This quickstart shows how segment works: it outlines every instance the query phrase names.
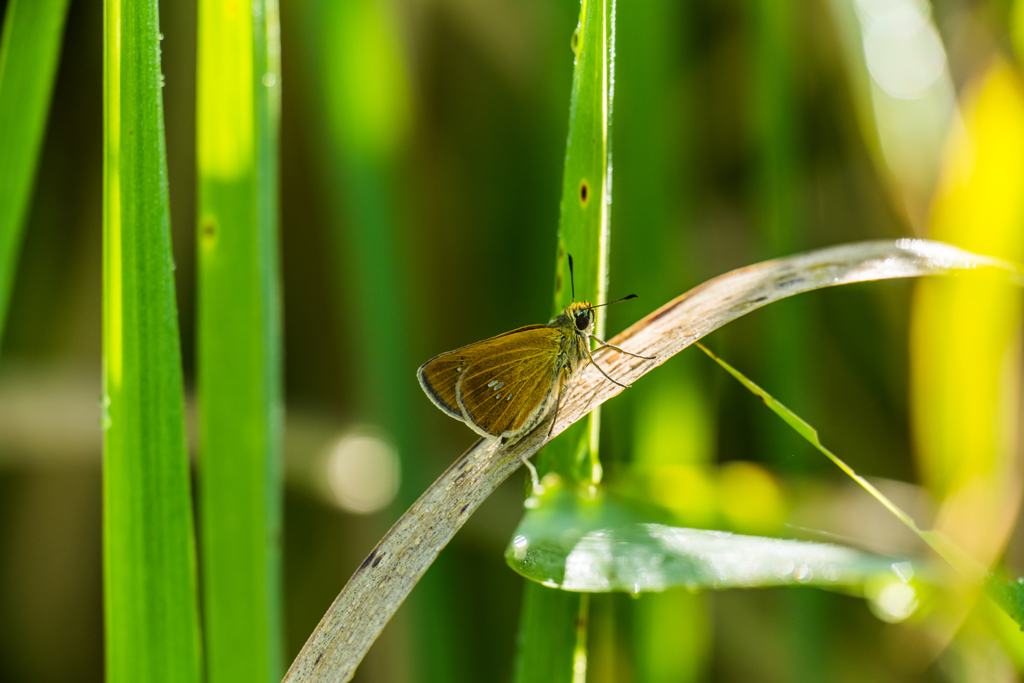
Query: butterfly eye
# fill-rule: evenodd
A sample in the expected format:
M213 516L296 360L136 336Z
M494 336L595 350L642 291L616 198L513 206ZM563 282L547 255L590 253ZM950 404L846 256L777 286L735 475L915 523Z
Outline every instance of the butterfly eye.
M590 316L588 312L583 312L576 315L575 321L576 325L579 330L585 330L589 326L590 322Z

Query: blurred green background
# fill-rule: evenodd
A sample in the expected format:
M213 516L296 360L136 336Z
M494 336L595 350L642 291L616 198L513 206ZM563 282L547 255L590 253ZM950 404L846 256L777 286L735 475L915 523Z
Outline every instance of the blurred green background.
M572 0L298 0L282 3L281 244L285 319L286 483L284 542L285 662L291 661L349 576L400 513L475 437L429 404L413 374L432 355L549 317L572 63L570 39L580 11ZM617 6L610 297L641 295L609 311L609 336L709 277L756 261L852 240L932 236L984 253L1024 261L1024 88L1012 45L1024 46L1024 8L1004 0L858 0L703 2L647 0ZM0 357L0 681L89 681L103 678L100 492L102 113L102 6L72 0L41 160ZM1024 569L1024 532L1014 532L1019 496L1020 297L983 282L966 293L949 283L903 282L865 284L814 293L753 313L707 339L710 346L818 428L824 440L927 526L938 525L989 565L1000 559L1014 576ZM898 625L875 617L866 601L807 588L591 598L589 681L1017 681L1024 644L991 609L950 616L937 607ZM912 536L702 355L690 349L605 406L601 456L610 490L666 508L680 525L843 542L894 555L921 553ZM503 551L522 512L523 481L517 474L466 525L377 643L356 675L359 681L503 681L512 677L523 580L504 565ZM195 375L195 178L196 6L180 0L161 4L165 118L176 278L187 398Z

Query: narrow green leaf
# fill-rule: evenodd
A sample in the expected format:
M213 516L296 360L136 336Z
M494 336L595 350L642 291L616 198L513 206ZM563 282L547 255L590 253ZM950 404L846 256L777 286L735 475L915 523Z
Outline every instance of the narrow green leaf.
M1024 63L1024 1L1020 0L1013 0L1009 25L1011 39L1017 59L1018 63Z
M579 23L571 41L576 55L569 111L569 127L561 197L553 313L557 314L575 298L597 304L607 301L607 289L611 199L611 122L614 43L614 8L611 0L582 0ZM573 480L589 480L598 484L601 478L598 456L599 411L594 412L543 452L538 463L541 473L552 470ZM604 339L607 308L598 308L594 333ZM574 258L574 274L570 279L568 255Z
M756 149L755 173L759 242L766 256L777 256L795 251L801 247L800 226L796 202L799 192L796 143L799 117L795 115L796 104L794 83L795 41L797 34L794 24L798 16L798 4L784 0L753 0L750 5L752 32L752 105L749 110Z
M795 25L800 15L797 4L788 0L753 0L749 5L752 35L752 90L749 114L755 153L753 187L755 206L756 245L760 256L770 258L796 252L806 244L804 222L800 220L801 174L798 143L801 133L794 85L798 32ZM786 395L805 396L811 379L809 363L811 336L808 332L812 318L809 300L793 300L778 306L771 317L764 317L757 331L757 373ZM808 467L818 462L807 449L793 453L785 427L769 415L759 413L752 427L758 435L763 448L762 459L782 471L808 473Z
M576 56L569 111L569 128L563 177L553 311L556 316L571 301L587 300L594 304L607 301L611 184L611 119L614 72L614 2L610 0L582 0L579 23L571 41ZM514 677L515 683L569 681L585 674L585 638L577 633L579 627L585 629L585 602L576 597L552 597L550 591L531 583L525 585ZM602 477L598 453L600 414L596 409L540 454L537 464L541 473L555 472L571 481L596 486ZM598 308L595 329L596 336L604 338L607 308ZM572 273L567 260L570 254L574 260Z
M0 40L0 174L0 341L2 338L32 187L41 147L60 50L68 0L12 0L8 6Z
M418 424L422 398L409 391L415 367L425 359L411 353L416 325L414 268L403 259L403 247L411 237L400 209L406 189L403 178L414 100L400 23L389 4L371 0L310 3L316 46L315 57L323 87L319 93L324 119L324 157L334 187L330 241L332 247L335 312L348 326L339 355L360 360L349 364L354 376L352 401L357 411L353 418L380 427L397 451L402 471L395 511L412 503L430 481L425 475ZM409 600L409 619L402 627L409 638L410 657L422 680L465 681L465 658L459 656L459 619L448 607L457 601L458 581L448 567L449 558L443 557Z
M574 665L579 654L585 664L585 646L577 652L577 625L585 605L580 595L557 591L536 582L529 581L524 585L513 677L514 683L522 683L550 681L574 681Z
M262 0L241 6L230 0L203 0L199 5L197 148L199 185L198 248L198 387L200 414L200 509L207 680L211 682L279 680L282 670L282 640L280 568L281 502L281 320L277 244L277 151L280 87L278 10L276 0Z
M760 398L770 410L774 412L794 430L821 452L876 499L912 531L966 578L973 581L980 581L987 570L953 544L942 532L921 530L909 515L891 501L880 491L822 444L816 430L810 425L730 365L715 355L698 341L697 346L720 365L750 391Z
M403 236L399 210L401 191L399 171L410 117L410 84L397 29L385 5L369 0L322 3L315 15L318 40L324 52L321 68L327 156L331 178L340 191L333 196L335 216L331 232L336 266L336 302L352 333L344 352L362 360L353 364L358 392L359 418L382 426L398 443L400 454L405 459L416 445L409 389L410 370L416 363L409 351L411 333L408 272L398 257ZM416 487L407 475L401 488L411 503ZM416 468L416 458L408 457L402 467Z
M517 642L517 655L514 662L513 681L544 680L541 676L548 674L560 677L551 680L570 680L577 654L578 628L577 620L583 605L581 594L553 589L531 581L525 584ZM551 638L550 642L538 642L544 636ZM552 618L561 620L553 623ZM525 656L528 650L531 656Z
M106 0L104 43L104 160L103 291L104 435L103 502L106 660L107 680L112 683L200 681L200 655L192 510L183 404L183 390L173 272L161 87L159 18L157 0L140 0L128 3Z
M989 576L984 583L986 592L1000 608L1024 629L1024 578L1006 581L1001 581Z
M1007 435L1019 433L1021 374L1008 366L1007 358L1019 358L1022 352L1020 331L1024 318L1024 292L999 278L981 275L950 280L915 284L908 330L909 372L909 405L915 465L922 486L936 503L937 524L982 563L990 565L1005 551L1020 504L1017 482L1009 475L1017 466L1019 451L1017 440ZM1020 200L1024 177L1024 101L1020 71L1000 59L979 69L963 86L950 129L936 146L943 149L940 181L929 198L928 233L945 241L1015 261L1024 260L1024 206ZM965 502L968 489L973 502Z
M695 157L699 112L704 106L695 78L701 57L695 43L700 5L672 0L646 0L618 5L616 23L615 162L613 268L617 285L642 297L638 301L609 308L609 327L616 331L624 321L634 321L647 302L666 300L695 281L702 269L696 246L698 173L703 172ZM661 473L714 461L717 449L717 402L710 369L693 354L684 354L644 380L640 390L627 392L605 408L602 417L604 436L615 435L601 455L607 463L609 455L624 466L616 475L643 487L636 493L654 502L667 496L697 501L689 487L671 485ZM616 620L631 632L628 640L615 633L613 653L628 641L635 683L697 683L709 677L714 630L709 615L711 596L674 590L638 600L605 599L615 605Z

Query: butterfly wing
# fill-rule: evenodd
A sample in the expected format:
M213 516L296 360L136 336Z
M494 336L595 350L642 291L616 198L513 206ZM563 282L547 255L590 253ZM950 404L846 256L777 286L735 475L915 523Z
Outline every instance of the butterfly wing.
M456 398L468 424L480 433L494 437L517 438L534 428L546 415L559 395L561 374L565 356L562 345L563 336L559 330L542 325L519 329L488 341L478 357L463 371L456 387Z
M463 353L467 349L471 349L473 345L438 355L425 363L418 369L417 376L424 391L434 404L450 416L464 421L465 417L458 405L456 397L456 386L462 371L470 365L470 359L474 355Z
M477 432L486 437L515 437L532 429L545 415L558 395L564 356L561 331L545 325L535 325L521 328L438 356L421 366L417 374L424 391L437 406L451 416L464 421Z

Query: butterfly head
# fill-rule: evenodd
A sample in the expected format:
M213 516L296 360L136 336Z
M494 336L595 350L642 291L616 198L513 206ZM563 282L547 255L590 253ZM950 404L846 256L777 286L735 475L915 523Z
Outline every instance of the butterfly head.
M576 332L585 336L592 332L595 318L593 307L585 300L580 302L575 302L566 307L564 312L573 323Z

